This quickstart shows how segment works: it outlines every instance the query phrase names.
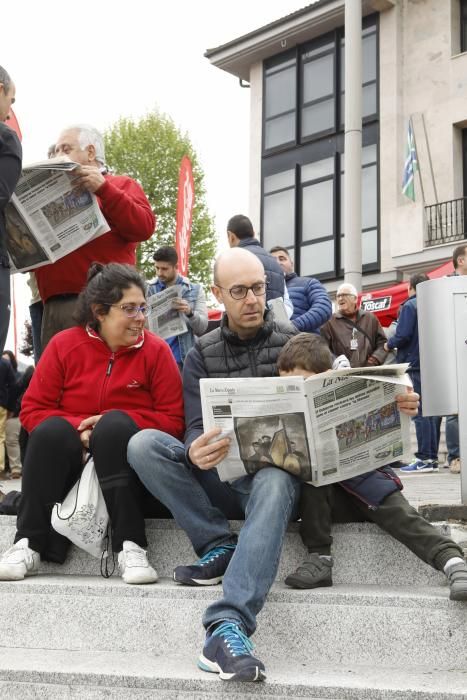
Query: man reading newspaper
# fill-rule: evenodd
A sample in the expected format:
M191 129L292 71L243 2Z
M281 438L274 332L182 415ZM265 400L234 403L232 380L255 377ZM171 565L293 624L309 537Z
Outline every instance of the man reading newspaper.
M139 242L149 239L155 229L155 218L150 205L140 185L134 180L126 176L116 176L109 173L105 165L104 143L101 134L91 126L77 125L64 130L55 144L55 155L67 155L71 160L79 163L75 184L80 190L95 193L103 214L111 230L91 241L53 263L36 269L36 276L40 295L44 303L44 311L42 325L42 345L43 349L54 334L73 325L73 313L77 297L86 282L88 270L92 262L108 263L115 262L135 265L136 259L136 247Z
M204 432L199 384L200 378L255 377L272 377L277 375L277 358L282 347L297 332L290 325L275 321L272 312L265 310L266 289L264 268L256 256L241 248L234 248L218 257L215 264L213 293L226 310L219 328L201 337L187 356L184 369L184 395L187 430L184 445L157 430L142 431L129 442L128 458L143 484L171 510L178 524L186 531L199 558L194 565L176 567L174 581L188 585L212 585L223 581L223 595L206 609L202 620L207 632L205 645L198 664L205 671L218 672L223 680L256 681L265 679L265 665L252 654L253 647L250 638L256 628L256 617L262 608L276 574L284 536L290 519L296 517L301 482L297 477L273 466L265 466L260 470L229 483L221 483L216 467L228 454L231 438L221 436L219 427ZM252 452L267 458L271 448L271 436L265 432L252 447ZM237 541L229 528L228 518L246 518ZM415 395L407 400L416 410L417 399ZM300 448L294 445L294 458L300 460Z
M415 510L401 494L402 484L390 467L383 467L337 483L318 487L303 483L300 506L301 521L300 532L305 546L309 552L308 558L285 581L290 587L305 589L332 585L331 522L372 521L405 545L426 563L445 573L450 583L450 599L455 600L467 600L467 569L462 548L450 539L444 536ZM307 377L330 370L332 366L332 356L323 338L306 333L300 333L289 340L279 355L277 365L281 376L300 376ZM399 401L399 408L404 408L402 397Z

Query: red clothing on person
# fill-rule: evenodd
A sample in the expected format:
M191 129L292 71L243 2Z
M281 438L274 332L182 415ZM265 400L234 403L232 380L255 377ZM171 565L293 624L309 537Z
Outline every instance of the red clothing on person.
M93 330L75 327L59 333L52 338L41 357L22 402L20 421L29 433L43 421L52 416L60 416L69 421L76 429L83 419L102 414L114 409L123 411L134 420L140 429L152 428L160 430L182 440L184 429L184 417L181 376L169 347L164 341L147 330L141 335L136 344L122 349L114 353Z
M150 238L155 229L155 217L148 200L139 184L128 176L116 176L105 174L105 182L96 192L101 210L111 230L65 256L54 263L34 269L41 298L45 302L49 297L62 294L79 294L86 282L90 265L94 262L105 264L112 262L135 265L137 244Z

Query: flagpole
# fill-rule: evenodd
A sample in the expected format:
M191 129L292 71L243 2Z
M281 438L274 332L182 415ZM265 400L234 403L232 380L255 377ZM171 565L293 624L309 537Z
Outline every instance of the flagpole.
M418 156L418 150L417 146L415 132L412 117L410 114L409 121L411 127L415 148L417 155L417 168L419 172L419 178L422 197L424 204L426 203L424 192L423 182L421 173L421 169L420 162Z

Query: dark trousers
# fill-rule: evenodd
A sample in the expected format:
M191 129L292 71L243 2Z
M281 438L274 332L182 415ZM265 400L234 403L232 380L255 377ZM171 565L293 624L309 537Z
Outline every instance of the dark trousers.
M64 418L52 417L42 423L30 434L23 471L22 496L18 515L16 541L27 536L31 548L41 553L42 558L62 563L65 558L69 542L50 527L51 513L54 503L60 503L78 478L83 468L82 445L77 431ZM126 456L128 441L139 430L133 420L124 412L112 411L103 415L91 434L90 446L95 466L111 521L113 551L117 552L122 549L123 540L130 540L142 547L147 547L143 512L144 488L133 470L129 467Z
M51 297L44 303L42 315L41 334L41 352L43 352L51 338L60 331L70 328L76 325L73 317L76 307L78 294L65 294Z
M406 546L423 561L437 569L442 570L447 561L453 557L464 557L463 551L455 542L444 536L415 510L399 491L392 492L376 509L371 509L355 496L350 494L337 484L319 487L304 484L301 493L300 511L302 519L300 532L303 541L309 552L316 552L322 554L330 554L332 542L331 529L332 522L360 522L371 521Z
M37 301L29 306L29 310L31 322L32 338L33 343L34 361L36 366L42 353L41 337L41 333L43 310L43 301Z
M0 356L3 352L8 332L10 316L10 270L2 265L0 259Z

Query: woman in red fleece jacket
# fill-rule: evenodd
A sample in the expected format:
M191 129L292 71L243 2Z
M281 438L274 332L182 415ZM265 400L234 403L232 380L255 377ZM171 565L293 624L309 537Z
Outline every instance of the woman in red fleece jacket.
M111 520L113 552L118 552L119 567L125 583L153 583L158 576L148 562L145 549L147 545L141 499L145 489L127 462L127 443L142 428L156 428L181 439L184 427L182 393L180 374L169 347L164 341L143 329L146 312L145 283L133 267L120 264L101 265L94 262L89 272L87 285L79 296L76 317L79 326L56 334L44 351L22 403L20 421L30 434L23 472L23 484L14 545L0 558L0 580L16 580L37 573L41 558L62 563L65 559L68 541L50 528L52 504L61 502L83 469L83 450L91 452Z

